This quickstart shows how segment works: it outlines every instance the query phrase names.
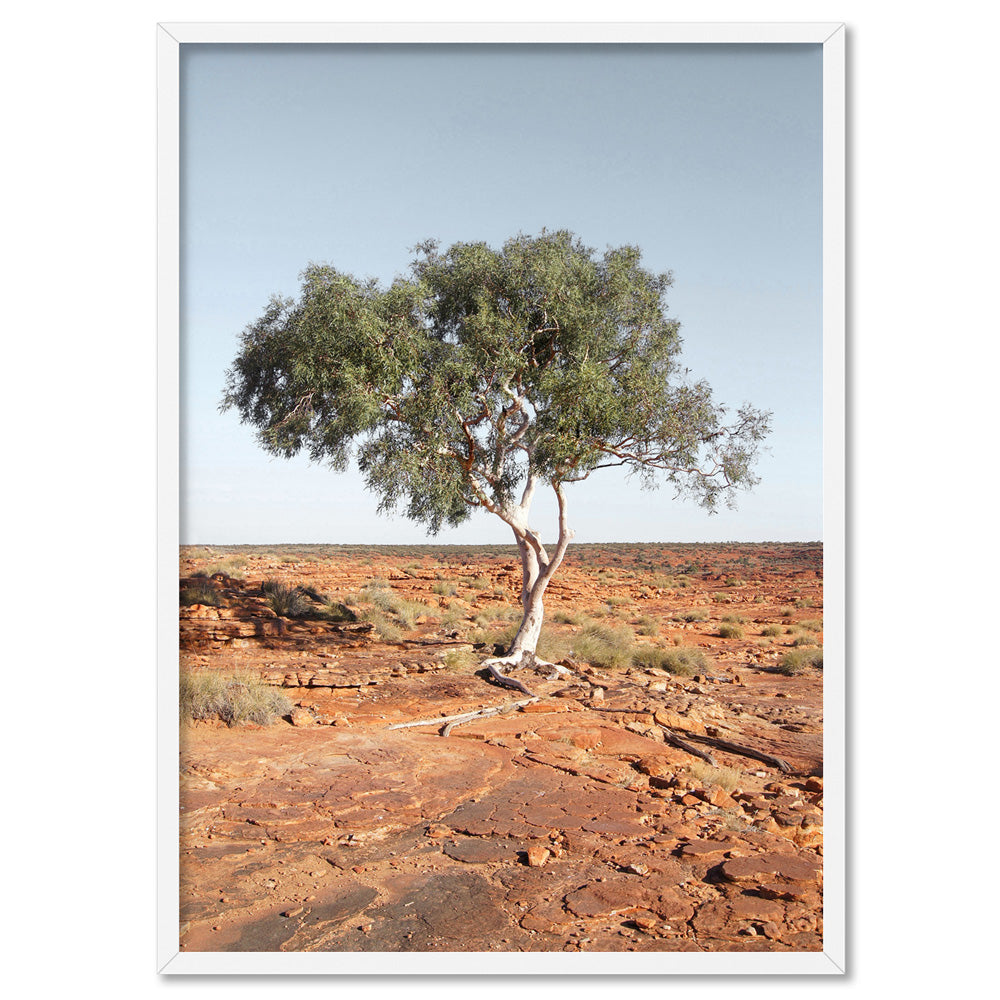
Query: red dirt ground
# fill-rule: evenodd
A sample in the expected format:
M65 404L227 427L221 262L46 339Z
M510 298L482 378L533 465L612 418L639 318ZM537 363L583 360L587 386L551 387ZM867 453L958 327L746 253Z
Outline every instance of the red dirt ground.
M189 951L813 951L822 950L822 545L581 545L571 549L546 598L547 643L573 675L555 681L524 671L517 674L540 700L504 714L463 724L442 737L440 723L390 730L390 725L510 704L524 696L491 683L478 667L517 616L520 571L513 548L284 546L181 549L181 588L210 587L220 605L181 606L181 672L249 671L281 687L295 709L269 726L204 721L181 723L181 949ZM602 666L578 655L586 628L596 623L625 631L637 648L700 649L705 661L690 674L639 665ZM312 613L292 619L274 614L260 589L272 579L344 602L361 621L338 624ZM795 650L816 653L819 661L787 676L776 668ZM718 739L763 753L767 762L696 741ZM671 735L714 757L714 769L671 741ZM725 625L742 633L724 639Z

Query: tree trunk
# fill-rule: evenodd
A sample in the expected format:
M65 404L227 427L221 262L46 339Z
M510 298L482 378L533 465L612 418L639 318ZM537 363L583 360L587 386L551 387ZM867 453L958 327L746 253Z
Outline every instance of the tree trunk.
M527 593L522 596L523 606L523 615L521 624L508 652L508 656L523 659L526 653L534 657L543 622L544 613L543 596L549 579L536 579L533 585Z
M507 512L503 519L511 526L521 559L521 606L523 613L520 626L505 656L492 658L487 664L503 664L516 668L547 662L537 658L536 651L545 613L544 598L546 589L562 561L573 533L566 524L566 503L561 484L554 483L553 488L559 501L559 541L551 558L543 546L539 534L527 526L528 512L534 487L530 482L521 503L515 510ZM491 671L496 678L497 671Z

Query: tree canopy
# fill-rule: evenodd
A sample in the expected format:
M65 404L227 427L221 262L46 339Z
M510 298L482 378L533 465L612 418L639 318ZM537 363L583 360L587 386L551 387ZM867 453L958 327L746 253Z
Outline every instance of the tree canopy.
M305 268L299 299L273 298L263 315L243 332L240 350L228 374L222 408L236 407L243 421L256 427L264 449L282 457L306 451L311 459L343 470L354 451L369 488L380 496L380 511L398 508L433 532L464 521L476 507L488 510L511 526L521 558L523 621L506 656L485 661L498 682L531 693L498 668L538 662L535 652L543 617L543 595L571 540L564 487L606 467L624 467L649 488L665 481L711 510L757 480L752 472L758 449L769 428L769 415L744 404L727 423L725 407L714 403L708 383L689 380L679 361L679 324L665 315L663 298L672 276L643 269L638 248L625 246L598 255L567 231L543 232L537 237L518 235L497 251L482 243L458 243L443 252L433 240L419 245L409 273L385 288L321 264ZM558 540L551 555L528 519L538 485L554 489L559 511Z
M598 254L565 230L517 236L496 250L481 242L457 243L444 251L432 240L418 246L408 274L383 289L375 280L359 280L329 265L310 264L304 271L299 299L273 298L262 316L243 331L239 353L228 372L223 408L235 408L271 454L290 456L305 450L310 458L343 470L353 453L382 511L398 508L436 534L444 524L457 525L479 506L508 519L529 485L576 483L602 467L623 466L649 487L666 482L711 510L757 480L752 472L759 445L769 430L769 415L744 404L729 420L705 381L691 381L679 361L679 323L665 315L664 297L672 275L644 270L639 249L627 245Z

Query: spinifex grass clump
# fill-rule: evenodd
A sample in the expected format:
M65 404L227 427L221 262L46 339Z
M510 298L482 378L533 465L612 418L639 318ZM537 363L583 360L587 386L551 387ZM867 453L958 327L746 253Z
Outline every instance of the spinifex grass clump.
M612 627L602 623L592 622L584 627L580 635L575 637L572 644L573 656L594 666L609 669L629 666L632 662L633 637L627 629Z
M805 633L797 633L792 641L792 645L796 647L807 646L816 646L820 642L816 636Z
M181 589L180 594L180 606L205 605L215 607L226 607L227 603L220 593L205 580L200 580L189 586Z
M658 619L649 615L641 615L637 622L639 634L652 637L658 635L660 631L660 623Z
M732 792L737 788L742 777L742 773L739 769L724 767L715 767L700 761L693 761L687 768L689 774L707 787L712 786L717 786L728 792Z
M708 618L707 612L697 609L693 609L684 612L680 612L673 616L674 620L684 621L688 623L704 621Z
M775 668L777 672L789 676L796 675L811 666L823 669L823 649L797 648L785 653Z
M308 595L300 588L287 585L278 580L270 579L264 581L261 588L270 607L277 614L288 618L302 617L310 613L313 609L313 605Z
M247 671L230 674L210 672L182 674L180 680L180 716L182 721L219 718L230 727L247 722L269 725L277 718L291 711L291 703L278 688L265 684L257 675Z
M635 665L647 668L660 668L679 676L688 676L707 670L707 659L701 649L688 646L677 646L665 649L657 646L638 646L633 653L632 660Z
M740 639L744 637L744 632L742 627L738 625L730 623L724 623L719 626L718 635L726 639Z
M245 560L239 557L233 556L212 564L205 569L205 574L210 577L217 574L221 574L235 580L245 580L245 571L246 565Z

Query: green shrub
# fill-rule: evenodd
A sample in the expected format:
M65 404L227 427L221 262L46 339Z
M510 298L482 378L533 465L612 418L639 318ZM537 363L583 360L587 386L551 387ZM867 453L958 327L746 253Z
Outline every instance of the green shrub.
M742 625L746 623L746 619L742 615L736 614L730 614L723 616L721 620L726 623L730 623Z
M761 632L762 636L773 637L782 634L783 628L777 625L772 624L764 627Z
M291 702L278 688L265 684L257 674L247 671L230 674L209 672L180 674L180 714L182 721L218 718L231 727L246 722L269 725L278 717L291 712Z
M821 620L817 619L806 619L808 620L803 620L798 623L799 627L809 631L818 633L823 631L823 624Z
M457 593L457 585L451 581L436 581L432 586L432 592L442 596L455 596Z
M723 624L719 626L718 635L726 639L740 639L744 637L744 631L739 625L731 624Z
M672 673L681 676L686 676L705 671L707 667L707 659L703 651L696 647L679 645L666 651L667 656L662 664L663 668L668 670Z

